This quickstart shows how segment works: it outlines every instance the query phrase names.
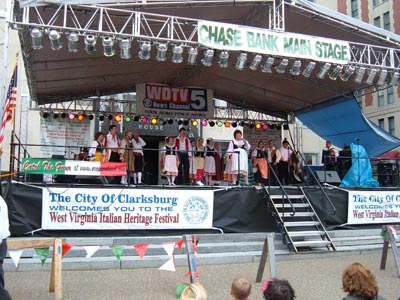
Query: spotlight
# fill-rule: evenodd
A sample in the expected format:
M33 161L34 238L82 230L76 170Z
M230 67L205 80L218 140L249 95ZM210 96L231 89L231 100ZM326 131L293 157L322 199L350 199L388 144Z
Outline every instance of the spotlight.
M75 118L75 114L71 113L68 115L69 120L74 120Z
M276 128L277 130L281 130L282 128L282 126L281 125L277 125Z
M228 51L221 51L219 57L219 61L218 63L221 68L227 68L229 65L229 55Z
M398 72L393 72L391 77L390 84L391 85L397 85L400 77L400 73Z
M183 61L183 47L180 45L174 45L173 49L172 50L172 62L175 63L182 63Z
M212 65L214 53L214 50L210 49L206 49L204 53L204 57L201 61L203 65L208 67Z
M382 69L378 78L377 85L379 86L383 86L385 83L387 76L387 70L383 69Z
M157 119L156 118L152 118L151 121L151 122L152 125L156 125L157 123Z
M351 65L346 65L344 69L344 73L341 73L339 76L342 81L348 81L348 80L350 77L355 71L355 67Z
M249 123L249 128L252 129L255 127L254 123Z
M104 38L103 36L102 43L104 56L109 57L113 56L115 55L114 44L114 40L113 38L109 36L105 36Z
M341 73L343 69L343 66L341 65L337 65L335 69L330 73L328 77L332 80L336 80L339 76Z
M239 126L244 127L245 126L245 122L244 121L240 121L239 124Z
M262 124L260 123L256 123L255 126L256 129L258 130L262 128Z
M128 38L123 38L119 41L120 53L120 58L123 59L130 59L131 57L131 51L130 53L131 45L131 40Z
M54 113L53 115L53 119L57 119L59 115L57 114L59 113Z
M178 120L178 124L179 126L182 125L183 121L182 120Z
M268 57L268 58L263 66L261 71L264 72L268 73L272 73L272 67L274 63L274 58L272 57Z
M114 119L112 118L114 118L112 114L109 114L108 116L108 120L110 120L110 121Z
M135 116L134 119L135 122L137 122L141 119L140 118L139 116Z
M262 128L264 129L262 130L268 130L269 127L268 124L263 124Z
M370 84L372 84L378 71L377 69L373 68L374 69L369 69L367 72L368 75L366 81L365 79L365 83Z
M314 69L316 65L316 63L314 62L309 62L306 68L303 70L302 75L307 78L311 76L311 74Z
M289 130L289 125L288 124L284 124L283 126L283 130Z
M64 111L62 114L61 112L61 118L64 119L68 116L67 115Z
M150 42L146 41L141 44L139 53L138 55L140 59L145 60L149 60L150 58L151 45Z
M167 44L163 43L159 43L161 44L157 44L156 49L157 47L157 53L156 57L157 61L163 62L166 61L167 46Z
M43 112L42 114L42 118L45 119L49 117L49 113L47 112Z
M85 115L83 114L79 114L77 117L78 121L83 121L85 119Z
M205 125L206 127L208 123L207 120L203 119L205 120L202 120L201 124L204 128Z
M215 126L215 122L213 121L209 121L209 123L210 127L214 127Z
M104 115L100 115L99 117L99 121L104 121L105 118Z
M198 49L194 47L191 47L188 52L187 64L191 65L195 65L197 63Z
M168 122L168 124L172 125L174 122L174 120L173 119L169 119Z
M276 68L276 72L283 74L284 73L289 61L287 60L289 59L282 59L280 63Z
M221 127L225 124L221 121L218 121L217 124L218 127Z
M147 123L148 119L147 117L142 117L141 121L143 122L141 123Z
M188 120L184 120L183 123L184 126L186 126L190 123L189 122Z
M94 119L94 115L91 114L88 116L89 120L93 120Z
M68 45L68 50L70 53L74 53L78 52L78 45L79 37L77 33L75 32L71 32L67 35Z
M129 116L125 116L125 119L124 117L125 122L129 123L130 121L131 123L131 117Z
M225 125L226 128L230 128L231 126L231 122L227 121L226 121L224 125Z
M54 30L50 30L49 35L49 37L52 51L53 50L59 50L62 48L61 37L60 33L58 31Z
M354 79L354 82L359 83L361 83L363 80L366 70L366 68L364 67L357 67L356 70L356 75Z
M256 55L255 55L249 67L251 70L256 71L259 65L260 64L262 59L262 55L258 54Z
M193 127L197 127L198 125L198 121L196 120L192 120L192 125Z
M321 68L317 75L315 76L320 79L324 79L331 66L331 63L325 63Z
M37 28L33 28L30 33L31 39L31 43L32 47L34 50L38 50L42 48L43 48L42 41L42 36L43 34L41 30Z
M117 116L116 114L114 118L116 122L121 122L122 118L123 117L119 114L117 114Z
M293 64L291 69L290 70L290 74L294 76L296 76L300 75L301 62L300 60L296 60Z
M235 68L238 70L243 70L245 66L247 59L247 53L240 53L240 55L238 57Z
M268 127L272 130L276 128L276 124L272 124Z
M231 125L234 129L235 128L238 126L237 122L232 122Z
M94 35L88 34L90 35L86 35L85 38L84 42L85 44L85 50L87 54L92 54L96 52L96 37Z

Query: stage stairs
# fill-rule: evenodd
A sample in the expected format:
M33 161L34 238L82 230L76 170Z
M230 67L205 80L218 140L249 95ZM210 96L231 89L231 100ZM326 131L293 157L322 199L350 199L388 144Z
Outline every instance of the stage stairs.
M286 189L284 193L281 189L269 190L265 189L268 195L268 203L283 237L283 242L288 246L289 250L293 251L297 253L301 251L308 251L309 249L320 248L336 251L335 245L329 235L302 188L300 187L294 189Z

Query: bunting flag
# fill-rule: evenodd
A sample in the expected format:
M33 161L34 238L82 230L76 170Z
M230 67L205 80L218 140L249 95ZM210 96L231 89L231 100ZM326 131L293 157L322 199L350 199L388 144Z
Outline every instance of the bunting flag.
M138 245L135 245L134 247L140 257L141 258L143 259L147 251L149 244L142 244Z
M62 246L62 256L63 256L71 249L73 245L68 243L64 244Z
M176 271L174 261L174 259L172 258L170 259L160 267L159 266L159 270L171 271L174 272Z
M94 253L101 247L99 246L84 246L84 248L86 252L87 253L86 258L89 258L94 255Z
M175 246L175 243L164 243L163 246L164 249L167 253L169 257L172 257L173 255L174 250Z
M176 244L179 250L183 249L182 248L183 242L183 240L179 240L174 244Z
M43 266L47 258L49 251L49 247L45 248L34 248L35 252L39 255L42 265Z
M396 228L394 226L390 225L389 227L388 225L389 231L390 229L393 235L395 240L398 240L397 231L396 233Z
M0 133L0 145L1 145L4 139L4 133L6 125L8 121L12 120L13 116L13 111L14 111L16 107L17 89L17 65L16 65L13 72L7 92L3 113L1 126Z
M118 260L120 260L120 258L124 249L124 246L111 246L110 248L111 250Z
M13 261L16 268L18 268L18 265L23 252L23 249L18 249L16 250L8 250L10 256Z

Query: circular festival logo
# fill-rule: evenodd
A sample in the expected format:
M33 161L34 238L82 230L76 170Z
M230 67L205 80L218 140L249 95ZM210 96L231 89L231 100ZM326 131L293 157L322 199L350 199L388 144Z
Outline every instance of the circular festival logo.
M152 106L152 100L148 98L144 98L146 99L143 99L143 103L144 107L149 108L153 107Z
M209 211L209 207L206 201L206 200L201 197L197 196L195 196L187 199L183 206L183 214L186 221L191 224L201 224L207 218Z

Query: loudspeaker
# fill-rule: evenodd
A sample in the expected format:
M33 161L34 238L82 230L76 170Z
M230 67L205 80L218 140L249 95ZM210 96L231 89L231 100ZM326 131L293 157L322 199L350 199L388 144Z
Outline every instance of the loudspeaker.
M337 172L338 171L315 171L315 174L320 183L328 183L334 185L339 185L341 182L341 180Z

